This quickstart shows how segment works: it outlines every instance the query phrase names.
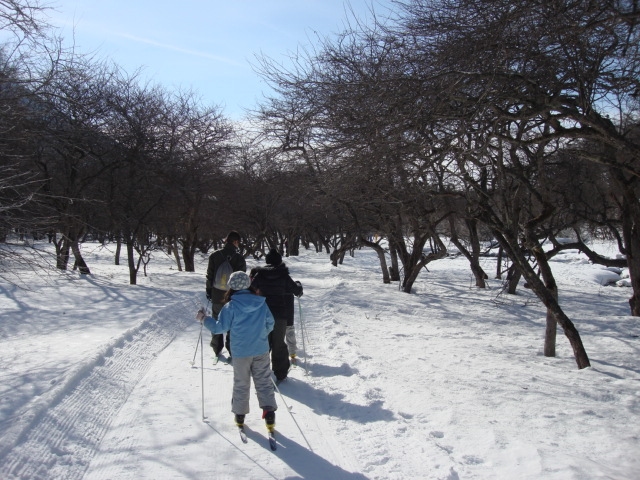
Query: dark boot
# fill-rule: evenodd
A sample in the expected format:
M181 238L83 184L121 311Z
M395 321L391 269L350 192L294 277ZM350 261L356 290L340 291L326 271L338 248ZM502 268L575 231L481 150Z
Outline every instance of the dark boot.
M275 427L275 411L270 411L264 410L263 413L263 418L265 419L265 423L268 430L270 432L274 431Z
M213 350L215 356L218 357L224 346L223 339L223 335L221 334L212 334L212 338L210 344Z

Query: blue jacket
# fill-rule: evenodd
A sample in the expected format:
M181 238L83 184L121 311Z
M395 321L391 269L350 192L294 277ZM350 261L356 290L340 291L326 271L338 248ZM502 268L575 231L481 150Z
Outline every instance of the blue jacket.
M265 298L254 294L248 290L240 290L233 295L228 303L224 305L218 316L218 321L208 315L204 320L204 326L213 333L220 334L229 331L231 339L231 353L233 357L249 357L263 354L269 351L268 335L274 328L274 318L266 304Z

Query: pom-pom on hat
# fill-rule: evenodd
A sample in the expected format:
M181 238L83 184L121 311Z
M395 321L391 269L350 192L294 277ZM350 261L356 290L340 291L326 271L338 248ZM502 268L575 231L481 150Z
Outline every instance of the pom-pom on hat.
M251 283L250 277L244 272L240 271L236 271L230 275L229 279L227 284L230 289L238 291L239 290L247 289L250 287Z
M267 254L265 258L267 264L276 266L281 264L282 262L282 257L279 252L275 249L272 248Z

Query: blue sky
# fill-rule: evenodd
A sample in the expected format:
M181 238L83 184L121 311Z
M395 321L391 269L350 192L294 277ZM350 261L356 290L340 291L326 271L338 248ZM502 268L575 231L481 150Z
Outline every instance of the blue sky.
M244 114L243 108L253 107L267 88L251 67L256 55L262 53L278 61L286 61L287 56L299 47L315 43L318 36L330 36L343 29L349 4L358 17L367 21L372 2L376 11L382 13L391 0L350 0L348 4L340 0L67 0L52 0L50 4L55 10L49 12L49 22L60 30L68 45L74 42L78 52L94 53L101 58L109 58L129 72L142 67L144 77L171 89L192 88L200 94L204 103L219 105L231 119L240 119Z

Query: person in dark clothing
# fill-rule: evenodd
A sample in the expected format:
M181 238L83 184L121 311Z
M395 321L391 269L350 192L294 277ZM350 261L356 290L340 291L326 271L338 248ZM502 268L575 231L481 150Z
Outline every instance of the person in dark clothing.
M213 252L209 258L206 279L206 298L212 302L212 317L217 320L219 313L224 305L224 298L226 291L215 287L216 273L223 263L227 261L231 264L233 272L239 271L246 272L246 262L244 258L238 251L240 243L240 235L235 231L231 231L226 238L224 247ZM230 337L227 331L225 343L223 334L212 334L210 345L213 349L216 360L224 346L229 353L231 359Z
M304 293L301 283L292 279L289 274L288 268L282 261L282 257L277 250L271 249L265 257L267 266L252 269L252 286L258 294L266 297L266 302L275 319L275 326L270 336L271 354L271 363L272 369L278 381L284 380L287 376L290 367L289 354L285 340L286 330L288 322L293 323L294 313L294 302L293 295L300 297Z

